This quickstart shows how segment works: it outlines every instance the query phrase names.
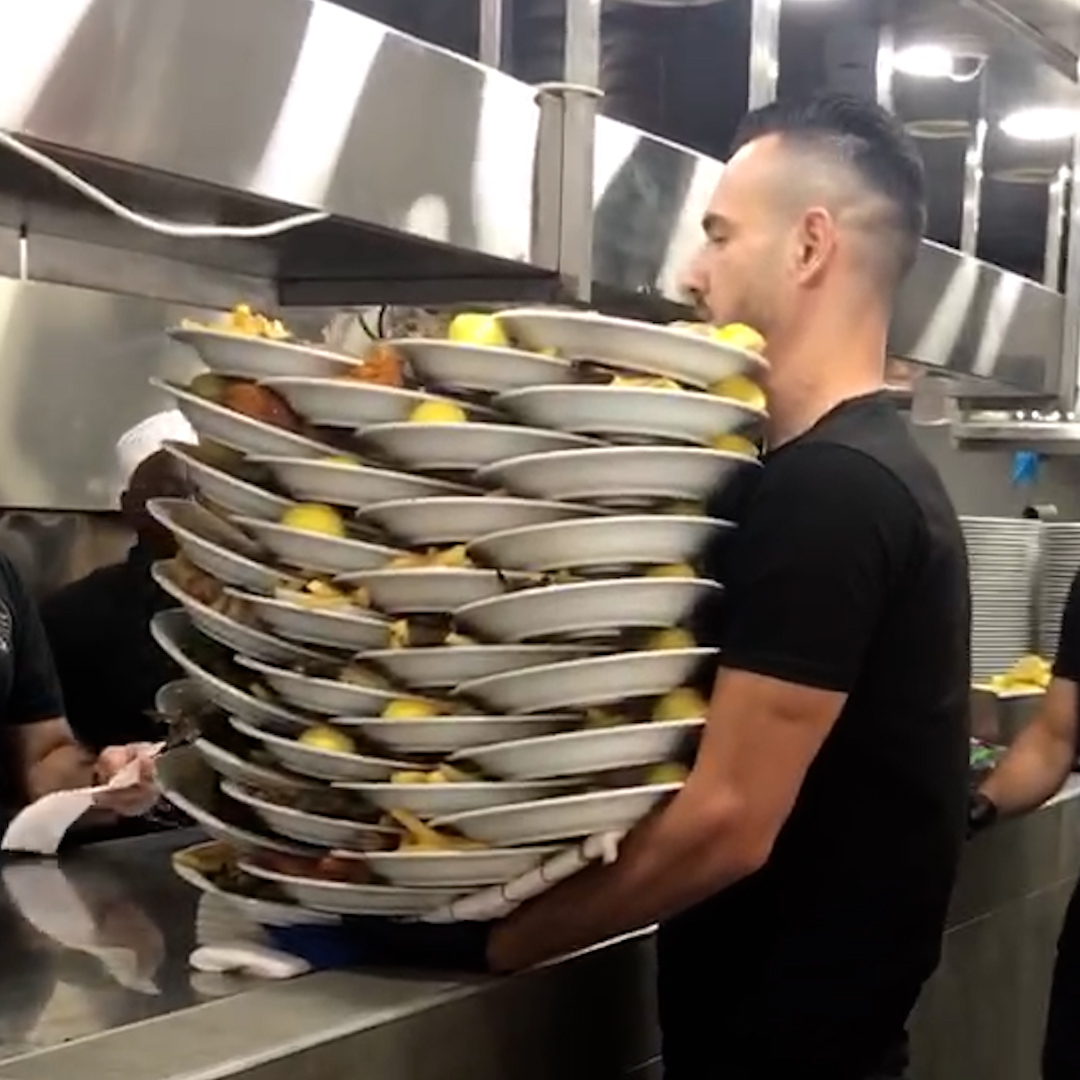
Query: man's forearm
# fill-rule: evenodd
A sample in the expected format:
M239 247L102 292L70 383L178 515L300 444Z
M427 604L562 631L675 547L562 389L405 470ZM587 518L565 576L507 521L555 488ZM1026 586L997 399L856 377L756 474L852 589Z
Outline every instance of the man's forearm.
M91 786L95 779L95 756L78 743L71 741L57 745L38 761L29 766L26 779L26 794L29 802L53 792Z
M998 766L980 789L1004 815L1021 814L1035 809L1060 790L1072 768L1076 753L1071 741L1063 739L1039 724L1033 724L1020 734Z
M717 811L715 815L702 814L690 798L676 798L672 804L634 829L623 842L617 861L609 866L592 866L515 912L493 930L489 959L495 971L520 970L647 926L685 910L754 871L760 863L732 819Z

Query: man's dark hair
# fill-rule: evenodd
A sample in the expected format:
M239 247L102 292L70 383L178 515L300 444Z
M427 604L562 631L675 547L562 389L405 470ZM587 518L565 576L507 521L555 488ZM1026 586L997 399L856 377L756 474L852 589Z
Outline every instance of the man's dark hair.
M892 286L898 283L913 265L926 224L925 170L918 149L897 118L873 101L837 94L822 94L803 101L777 101L747 115L736 134L731 153L760 138L773 135L794 146L800 146L852 169L866 189L883 200L889 208L886 219L875 222L880 232L893 234L883 237Z

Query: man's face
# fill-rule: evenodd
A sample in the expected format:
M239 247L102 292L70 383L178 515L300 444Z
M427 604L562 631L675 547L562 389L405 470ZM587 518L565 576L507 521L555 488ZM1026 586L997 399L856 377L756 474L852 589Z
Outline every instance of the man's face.
M686 272L683 283L707 319L715 325L744 322L768 338L783 326L794 295L795 283L792 276L793 222L791 211L782 198L779 186L783 169L782 148L772 136L746 144L730 159L703 217L705 239Z

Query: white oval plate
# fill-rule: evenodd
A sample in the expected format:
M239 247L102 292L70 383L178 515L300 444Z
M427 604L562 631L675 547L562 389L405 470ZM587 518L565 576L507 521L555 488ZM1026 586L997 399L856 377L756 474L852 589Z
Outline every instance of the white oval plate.
M406 568L342 575L337 580L349 586L361 585L367 590L374 607L392 616L449 613L469 603L505 593L532 580L528 575L503 574L493 571L462 568Z
M408 889L390 886L360 885L287 875L266 869L251 863L241 862L240 867L247 873L278 885L281 890L306 909L342 915L363 915L403 917L420 916L448 904L461 895L461 889L423 888Z
M330 445L253 418L203 398L183 388L152 378L151 385L171 395L176 402L178 408L200 437L246 454L259 455L287 455L295 457L317 458L334 455L341 452Z
M558 640L567 641L624 629L658 629L680 626L706 596L722 596L723 588L715 582L694 578L617 579L536 588L467 605L454 613L455 624L466 633L491 641L511 644Z
M375 874L392 885L407 887L471 889L513 881L559 853L558 845L515 849L453 850L404 849L390 852L369 853L363 859Z
M399 339L388 343L405 355L418 379L433 388L468 394L494 394L524 387L572 382L575 377L572 365L565 360L511 348L482 346L436 339Z
M370 425L406 421L416 407L425 402L447 400L439 396L415 390L385 386L353 379L285 378L263 379L263 384L283 396L294 410L313 424L331 427L361 429Z
M255 457L255 461L268 467L280 485L298 500L362 509L373 504L393 500L438 495L477 495L480 491L456 483L359 464L349 464L332 461L315 461L284 457Z
M148 500L146 509L154 519L173 534L182 552L201 570L224 583L257 592L271 593L284 579L283 573L257 560L258 549L251 539L191 500L166 498Z
M174 853L171 866L179 878L199 891L218 898L250 922L261 926L284 927L314 925L337 925L340 921L339 917L328 913L308 911L289 900L273 901L250 896L221 887L213 882L194 866L186 864L183 860L185 855L197 856L202 850L214 847L220 840L193 846Z
M307 676L284 668L266 664L248 657L238 656L237 663L259 673L272 690L293 707L322 715L379 715L390 701L402 696L401 692L356 685L333 679Z
M278 834L301 843L322 847L337 848L354 851L363 851L393 843L398 831L369 823L311 813L280 805L263 798L252 791L224 780L221 785L222 794L251 810L267 828Z
M323 647L353 651L382 648L388 643L392 625L382 617L358 607L349 611L333 608L311 607L285 600L257 596L229 588L228 593L245 601L258 621L281 637Z
M704 727L704 719L660 723L640 723L593 730L574 731L475 748L455 754L452 760L466 760L477 765L488 774L512 780L532 780L590 775L612 770L653 765L678 759Z
M309 746L286 735L250 724L233 717L231 723L237 732L261 743L281 765L299 775L325 781L374 781L387 780L395 771L416 767L404 762L372 757L361 754L326 750Z
M533 349L555 349L562 355L575 359L591 359L631 370L668 377L688 385L707 388L728 377L743 374L758 379L768 369L766 361L755 353L722 343L691 331L594 313L550 308L521 308L501 312L497 317L517 341Z
M655 807L678 791L681 784L664 784L586 793L552 798L525 804L490 808L444 817L432 823L436 827L453 828L471 839L495 845L516 846L575 840L599 833L627 831Z
M742 470L761 467L756 459L737 454L694 447L611 447L527 456L502 462L481 471L478 477L483 481L501 484L517 495L559 501L595 503L616 507L636 507L666 501L702 501Z
M383 566L400 552L392 548L362 540L330 536L277 523L237 517L235 521L254 537L277 560L284 564L315 575L327 574L332 575L375 569Z
M356 515L359 522L371 522L406 545L421 548L465 543L490 533L545 523L589 517L597 513L593 508L540 500L493 496L438 496L391 501L368 506Z
M309 721L277 704L260 698L227 682L204 668L188 656L185 647L195 633L188 614L179 608L154 614L150 626L151 635L159 646L197 685L206 698L223 710L240 717L253 724L282 723L301 729L308 725Z
M372 426L362 431L362 440L387 458L405 467L425 472L470 473L498 461L517 456L585 446L596 445L595 440L574 434L506 424L474 423L405 423Z
M574 787L573 781L539 781L524 783L497 781L430 783L339 783L334 786L357 794L373 806L386 810L407 810L422 818L441 816L477 809L532 801L566 793Z
M152 564L151 577L161 589L180 603L187 612L194 626L208 637L235 652L271 663L291 663L299 661L325 659L324 654L278 638L262 630L245 624L202 603L184 592L169 578L166 561Z
M375 665L385 671L394 682L417 691L431 691L452 689L463 682L507 671L582 657L589 654L589 647L558 645L451 645L443 646L373 650L359 655L358 660Z
M224 779L261 789L278 790L296 789L308 786L306 781L296 776L292 776L252 762L233 752L218 745L206 737L198 739L192 744L215 772Z
M406 755L442 755L498 741L557 733L579 726L581 721L577 717L564 714L540 715L522 717L474 716L453 715L427 718L390 720L382 718L340 720L340 725L358 733L385 748L390 753Z
M580 385L557 387L536 387L503 394L497 400L498 406L524 422L561 431L615 441L648 442L658 441L707 447L718 437L751 429L765 418L765 414L739 402L698 392L641 387Z
M260 380L276 376L298 376L329 377L345 374L360 363L359 359L346 356L317 346L288 341L278 341L209 328L174 327L166 331L171 338L195 349L206 366L216 374L245 379Z
M207 500L231 514L266 520L277 520L294 504L293 500L267 491L248 481L234 476L225 470L201 460L198 447L185 446L177 443L165 443L164 448L171 456L183 465L199 493Z
M212 837L227 843L242 852L261 853L268 850L294 855L310 855L311 849L227 820L230 805L219 796L217 776L194 747L182 746L165 752L154 759L156 781L164 798L191 818Z
M549 665L490 677L462 685L457 691L461 696L480 701L488 708L513 714L524 714L594 707L629 699L660 696L686 683L700 664L717 651L709 647L651 652L632 652Z
M474 561L501 569L540 573L560 571L624 571L628 569L688 563L693 564L709 543L719 536L734 531L732 523L703 517L634 515L605 517L536 525L481 536L468 544L468 553Z

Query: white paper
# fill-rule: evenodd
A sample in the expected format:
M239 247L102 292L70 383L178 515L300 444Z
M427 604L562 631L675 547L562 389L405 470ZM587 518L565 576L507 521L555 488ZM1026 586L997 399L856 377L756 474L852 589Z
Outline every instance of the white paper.
M67 832L95 803L96 797L105 792L136 785L140 774L140 761L134 761L120 771L105 785L52 793L39 799L22 810L10 823L0 843L0 850L46 855L54 855Z

